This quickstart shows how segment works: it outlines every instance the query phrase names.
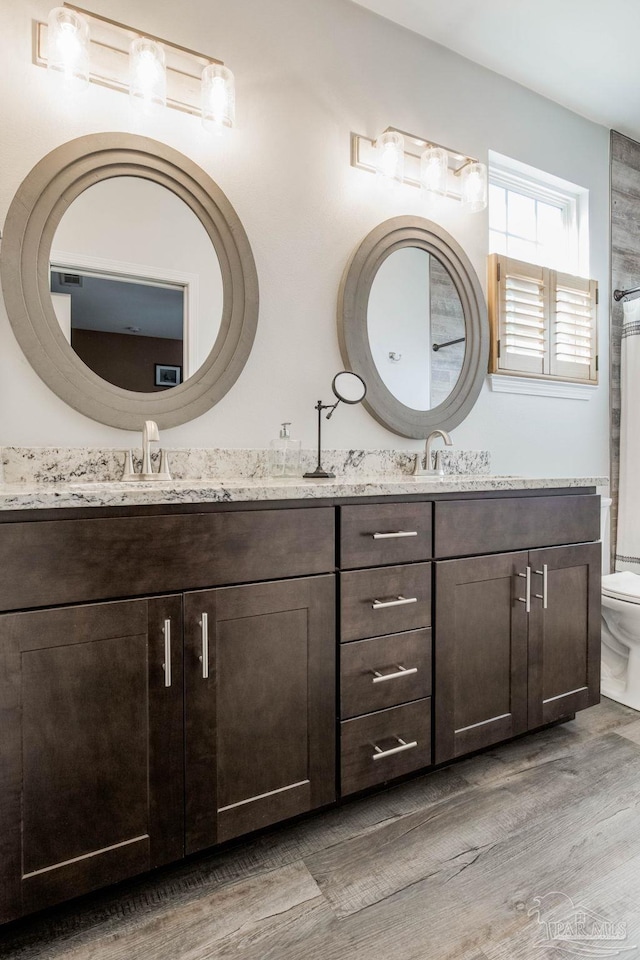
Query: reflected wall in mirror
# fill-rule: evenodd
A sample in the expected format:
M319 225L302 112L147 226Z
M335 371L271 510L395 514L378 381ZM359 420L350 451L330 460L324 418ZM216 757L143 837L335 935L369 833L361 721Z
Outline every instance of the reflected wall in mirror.
M441 262L421 248L408 246L394 251L381 264L372 283L367 312L368 333L374 362L384 384L399 401L411 408L426 411L441 404L452 391L460 375L464 358L465 325L462 304L451 277Z
M222 278L218 258L204 227L187 204L163 186L139 177L116 177L91 186L74 200L63 216L54 235L51 257L51 290L54 309L66 337L76 354L101 378L121 388L138 392L153 392L175 386L196 372L210 353L219 330L222 313ZM180 367L180 376L173 385L156 386L155 368L157 364Z
M18 189L6 216L0 259L2 287L9 320L24 353L39 376L60 398L88 417L119 428L137 430L149 419L166 429L204 414L228 392L242 372L253 343L258 319L258 283L254 260L246 233L231 203L213 180L190 159L162 143L132 134L108 133L85 136L56 148L35 166ZM86 306L79 294L99 293ZM115 351L107 348L110 340L118 344Z
M461 247L442 227L422 218L406 216L388 220L374 229L356 249L343 275L338 301L338 332L344 363L366 380L368 391L363 405L382 425L405 437L424 438L436 428L451 430L467 416L480 392L487 368L489 339L485 300L477 275Z

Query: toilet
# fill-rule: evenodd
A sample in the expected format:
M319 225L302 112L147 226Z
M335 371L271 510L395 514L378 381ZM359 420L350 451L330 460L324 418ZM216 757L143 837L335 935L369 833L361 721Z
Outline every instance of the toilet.
M609 514L611 499L602 498L602 526L603 574L602 581L602 652L601 691L602 695L640 711L640 575L628 571L609 573L610 565L609 540Z

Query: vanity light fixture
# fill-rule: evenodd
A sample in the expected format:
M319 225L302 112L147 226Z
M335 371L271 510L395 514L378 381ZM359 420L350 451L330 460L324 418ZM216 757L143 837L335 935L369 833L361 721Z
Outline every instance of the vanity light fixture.
M47 24L48 42L47 69L62 78L66 90L78 92L87 88L89 83L89 54L90 32L88 21L80 12L64 7L56 7L50 11Z
M460 173L462 192L462 205L471 212L476 212L485 209L487 205L487 169L485 165L478 162L465 164Z
M210 63L203 69L201 80L201 101L202 121L204 128L220 134L224 129L233 127L235 120L235 82L233 73L221 63Z
M447 152L443 147L429 146L420 156L420 181L421 187L425 192L445 196L447 192L447 185L449 161Z
M382 180L390 184L394 182L402 183L404 179L404 136L398 131L389 129L380 135L375 142L376 158L376 167L377 173Z
M438 194L461 201L466 209L475 212L485 209L487 204L487 167L475 158L390 126L375 140L352 132L351 139L351 166L380 174L388 180L400 182L421 188L427 194Z
M143 112L149 114L166 105L167 82L164 50L161 44L145 37L139 37L131 42L129 50L129 91L131 103Z
M130 95L131 101L148 111L163 105L200 117L207 128L217 130L233 126L235 117L235 90L233 74L221 61L91 12L66 1L52 11L47 21L34 20L33 43L33 62L63 75L70 86L86 85L90 82Z

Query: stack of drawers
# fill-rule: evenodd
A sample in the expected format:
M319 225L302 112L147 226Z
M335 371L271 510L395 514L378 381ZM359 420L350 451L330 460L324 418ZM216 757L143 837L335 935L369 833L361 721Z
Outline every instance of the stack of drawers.
M432 555L432 503L395 503L341 507L340 548L340 704L341 796L347 795L430 765L432 759L431 726L432 639L431 634L431 564L427 561Z

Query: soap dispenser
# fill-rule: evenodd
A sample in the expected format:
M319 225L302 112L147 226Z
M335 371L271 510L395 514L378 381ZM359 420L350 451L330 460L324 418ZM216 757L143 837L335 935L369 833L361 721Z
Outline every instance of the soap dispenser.
M290 433L290 422L284 422L281 426L279 437L271 441L270 445L269 464L271 477L300 477L301 441L292 440Z

